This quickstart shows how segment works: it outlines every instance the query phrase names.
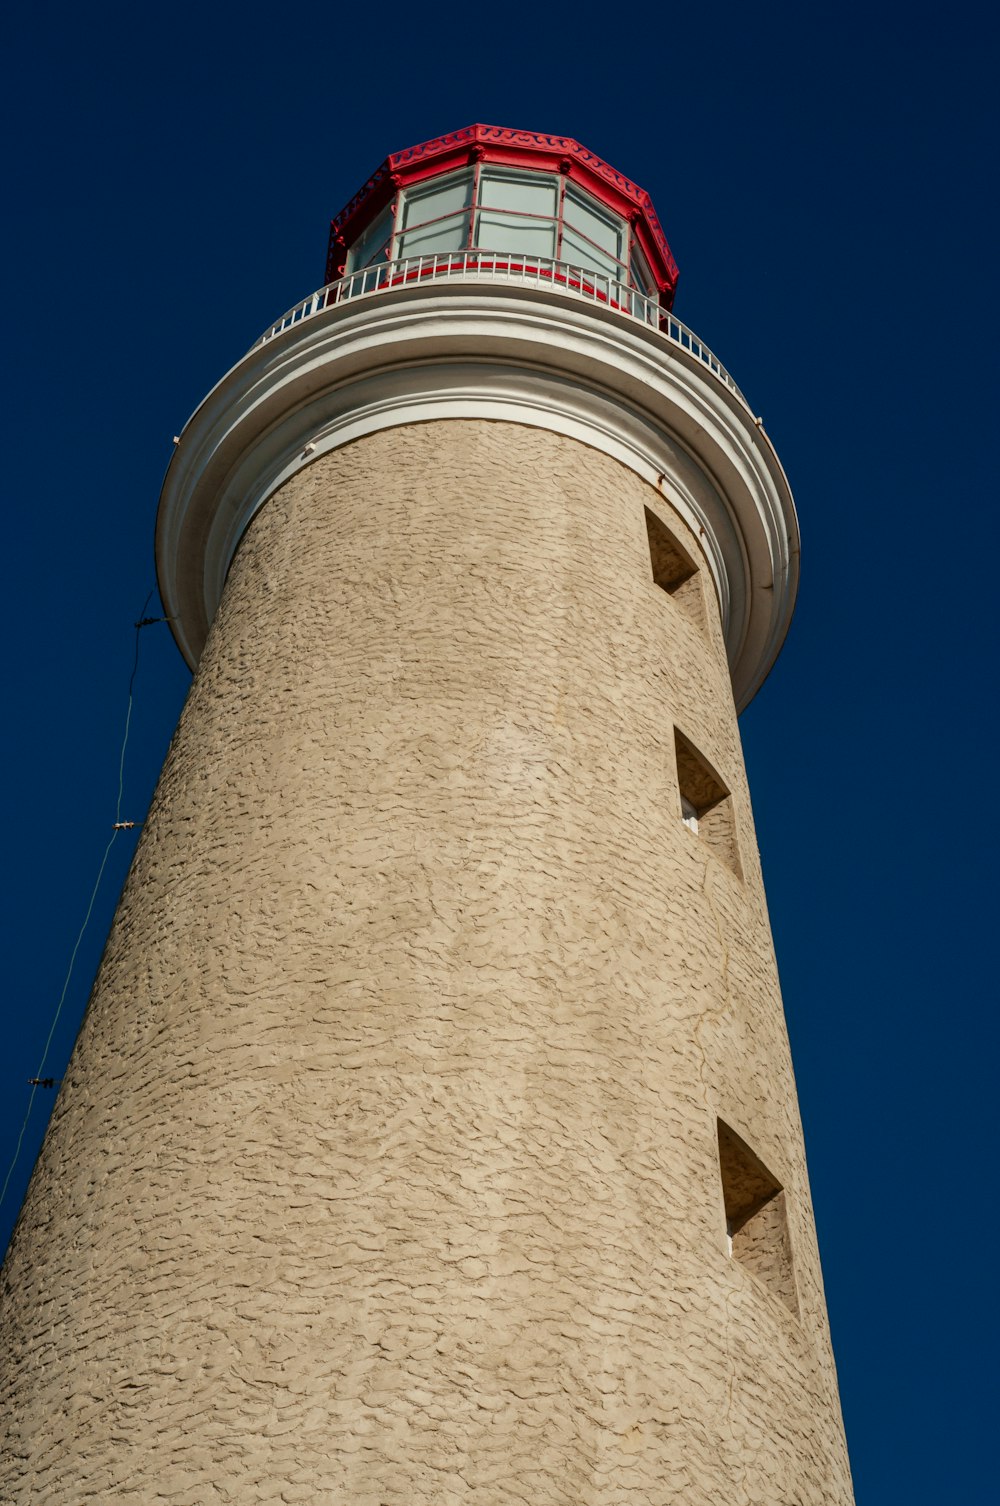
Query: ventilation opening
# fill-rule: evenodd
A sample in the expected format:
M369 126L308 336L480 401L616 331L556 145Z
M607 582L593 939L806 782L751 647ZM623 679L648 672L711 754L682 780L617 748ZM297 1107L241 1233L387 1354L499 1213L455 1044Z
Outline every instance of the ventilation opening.
M742 1139L720 1120L718 1124L719 1159L729 1253L797 1316L798 1308L786 1214L785 1195L779 1183Z
M678 783L682 820L716 856L724 862L739 876L740 870L732 797L713 769L682 734L675 730L675 742Z
M698 626L703 625L703 611L701 585L697 566L658 517L647 508L644 508L653 579Z

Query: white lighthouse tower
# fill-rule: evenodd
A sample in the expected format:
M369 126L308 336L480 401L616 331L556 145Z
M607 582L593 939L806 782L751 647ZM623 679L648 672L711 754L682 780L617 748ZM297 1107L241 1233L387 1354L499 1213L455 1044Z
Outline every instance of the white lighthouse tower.
M334 222L326 285L275 323L209 394L183 431L164 485L156 537L161 593L195 680L164 769L3 1275L0 1392L9 1430L0 1467L0 1502L23 1503L321 1503L325 1506L851 1506L851 1492L798 1113L736 719L776 660L798 583L793 500L773 446L726 369L670 311L677 270L648 194L572 139L476 125L390 157Z

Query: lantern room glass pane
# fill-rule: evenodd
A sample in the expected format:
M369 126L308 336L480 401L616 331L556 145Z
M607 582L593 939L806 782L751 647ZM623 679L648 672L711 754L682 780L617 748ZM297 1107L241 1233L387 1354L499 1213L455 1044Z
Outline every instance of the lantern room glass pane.
M350 249L348 259L348 270L352 271L388 258L393 224L393 205L389 204L360 236Z
M609 256L601 252L598 248L566 226L563 230L561 260L576 266L598 272L618 281L623 281L626 273L613 256Z
M567 188L564 205L564 219L567 226L571 226L617 260L621 262L624 240L624 222L616 216L601 210L592 202L571 188Z
M477 216L475 244L482 249L501 252L518 252L526 255L554 258L556 242L556 221L534 220L514 214L492 214L482 210Z
M655 284L645 259L637 247L633 246L630 262L631 282L644 296L653 296L655 289Z
M468 173L461 173L442 180L434 180L407 190L404 196L402 227L407 228L426 223L470 206L471 200L472 176Z
M461 215L439 220L406 232L399 237L396 258L413 257L445 251L457 251L465 248L467 233L467 216Z
M351 269L371 265L386 257L411 258L465 250L470 247L507 256L560 260L600 279L603 295L644 315L645 308L628 289L636 289L647 298L655 298L656 282L632 235L628 221L559 173L532 171L485 163L475 170L465 169L419 183L401 192L394 241L391 237L391 211L386 210L349 251ZM603 285L605 278L618 287Z
M535 216L556 216L558 209L559 180L555 176L536 173L520 174L483 168L481 175L479 203L485 207Z

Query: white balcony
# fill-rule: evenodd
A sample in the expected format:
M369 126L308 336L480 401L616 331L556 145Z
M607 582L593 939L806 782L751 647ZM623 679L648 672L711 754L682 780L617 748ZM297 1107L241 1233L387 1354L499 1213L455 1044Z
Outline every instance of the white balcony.
M398 289L425 285L441 281L522 285L565 294L569 298L609 309L658 332L666 342L692 355L749 409L747 401L726 368L703 342L685 325L661 305L655 296L647 296L610 276L566 262L525 254L470 249L377 263L347 275L303 299L266 330L251 349L257 349L285 331L326 310L350 300L372 297Z
M776 656L790 619L798 579L798 526L787 480L769 439L726 369L697 337L653 298L592 267L522 253L470 249L374 263L318 290L278 319L209 394L181 433L164 484L156 539L160 587L178 642L192 666L197 662L239 541L260 506L302 467L377 430L437 419L476 418L542 427L612 456L657 490L699 539L718 598L737 706L750 700Z

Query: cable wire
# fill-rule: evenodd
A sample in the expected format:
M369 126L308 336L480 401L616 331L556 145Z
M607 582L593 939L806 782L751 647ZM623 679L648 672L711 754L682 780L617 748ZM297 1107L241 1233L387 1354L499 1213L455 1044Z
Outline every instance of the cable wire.
M139 665L140 629L145 624L145 611L154 592L150 589L135 625L134 656L128 687L127 708L119 761L118 786L114 829L105 849L90 896L84 919L77 936L38 1068L34 1075L35 1079L42 1079L47 1057L69 988L80 947L90 921L96 900L112 848L119 834L124 784L125 757L129 739L135 682ZM38 1086L33 1082L26 1110L12 1159L0 1191L1 1207L19 1157Z
M143 625L147 608L153 594L152 588L146 598L135 625L134 650L133 665L129 680L126 719L119 763L119 778L115 820L118 824L121 820L121 807L123 795L125 755L128 743L134 694L134 687L139 664L140 632Z
M79 948L88 925L111 850L120 832L113 831L105 850L91 894L84 921L78 933L62 988L39 1065L34 1075L37 1079L42 1077L48 1053L62 1010L72 976ZM0 1206L2 1204L19 1156L38 1086L33 1085L12 1160L0 1192Z

